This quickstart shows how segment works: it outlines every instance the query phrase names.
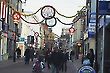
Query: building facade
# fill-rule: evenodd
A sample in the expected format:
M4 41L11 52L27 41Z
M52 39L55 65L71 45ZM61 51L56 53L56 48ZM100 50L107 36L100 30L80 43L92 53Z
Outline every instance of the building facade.
M17 29L16 29L18 32L19 33L15 34L15 27L12 17L13 12L16 10L17 10L21 11L22 9L22 1L20 0L13 0L15 1L11 0L0 0L1 1L0 4L1 12L0 10L1 15L0 13L1 23L1 28L2 26L1 30L1 34L0 37L1 35L0 46L0 61L5 60L9 59L8 58L13 56L13 51L14 47L15 43L14 45L15 37L16 35L17 39L20 35L21 29L21 23L20 21L18 26L17 24Z

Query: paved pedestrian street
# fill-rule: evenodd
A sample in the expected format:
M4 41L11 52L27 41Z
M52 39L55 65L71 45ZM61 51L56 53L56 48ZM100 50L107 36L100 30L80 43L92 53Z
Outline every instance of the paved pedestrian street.
M0 73L32 73L32 61L29 65L25 65L23 61L24 60L21 60L14 62L11 60L10 61L0 62ZM80 61L79 60L75 60L77 61L75 62L68 61L67 66L67 72L66 73L77 73L77 70L80 66ZM43 73L50 73L52 72L48 69L46 68L48 67L45 68ZM59 72L61 73L65 73L66 72ZM78 65L79 65L79 66L78 67Z

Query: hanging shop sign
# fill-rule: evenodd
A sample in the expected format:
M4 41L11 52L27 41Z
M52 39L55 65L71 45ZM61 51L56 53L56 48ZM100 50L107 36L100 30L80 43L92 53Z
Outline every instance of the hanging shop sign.
M38 37L40 35L38 34L40 33L36 32L34 34L35 37Z
M95 31L96 25L96 23L89 23L88 30L88 34L89 38L90 38L94 37L96 30Z
M19 37L19 42L24 42L25 40L25 38L23 37Z
M99 14L102 15L110 15L110 1L99 1Z
M14 23L18 23L20 18L21 18L21 14L20 13L15 11L12 15Z
M90 13L90 17L89 22L92 23L96 23L96 13L94 12L92 13Z

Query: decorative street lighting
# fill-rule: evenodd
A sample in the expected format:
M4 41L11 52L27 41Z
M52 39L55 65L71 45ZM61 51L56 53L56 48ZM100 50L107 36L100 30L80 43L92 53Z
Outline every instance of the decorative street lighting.
M55 17L54 18L55 14L55 8L49 5L45 5L47 6L42 7L41 12L41 16L45 19L45 23L46 23L48 27L54 27L56 25L57 21Z
M17 30L17 26L19 22L19 20L21 17L20 13L15 11L12 15L15 26L15 38L14 43L15 43L13 51L13 62L16 62L16 40Z
M41 16L45 19L50 19L54 17L55 15L55 8L49 5L45 5L47 6L42 7L41 12Z
M45 22L48 27L54 27L56 25L57 21L55 17L54 17L50 19L46 19Z

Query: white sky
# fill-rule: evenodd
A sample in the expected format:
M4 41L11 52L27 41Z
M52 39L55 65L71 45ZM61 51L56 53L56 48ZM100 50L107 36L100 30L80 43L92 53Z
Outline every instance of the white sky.
M51 5L52 6L60 13L67 16L72 16L76 14L78 10L80 10L84 5L85 7L86 1L87 0L27 0L27 1L24 7L25 11L34 12L36 12L39 8L44 6L47 5ZM66 25L65 25L58 22L57 22L56 26L53 27L53 32L59 35L61 34L61 28L66 27L71 27ZM73 19L69 18L65 18L61 16L60 16L57 14L54 16L57 17L62 21L66 23L71 23ZM40 22L43 18L41 16L40 11L35 15L38 17L38 18ZM21 0L23 1L25 0Z

